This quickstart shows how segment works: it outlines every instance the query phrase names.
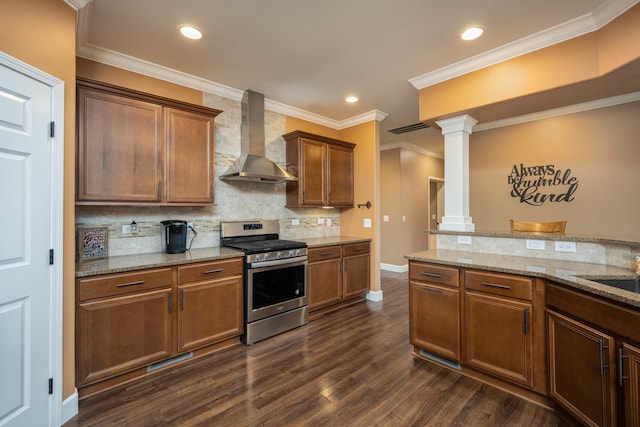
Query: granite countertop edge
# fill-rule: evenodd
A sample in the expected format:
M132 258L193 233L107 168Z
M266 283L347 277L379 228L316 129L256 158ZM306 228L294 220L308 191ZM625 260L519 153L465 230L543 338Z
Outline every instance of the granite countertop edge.
M234 258L240 258L244 256L243 252L225 247L196 248L181 254L152 253L134 254L110 257L98 260L81 262L76 263L76 270L75 277L79 278L147 269L156 268L168 267L198 262L203 262Z
M595 282L592 280L621 279L633 279L637 277L634 271L618 267L604 265L579 262L544 259L450 250L433 249L409 254L404 257L411 261L418 261L451 266L484 270L543 278L564 285L613 300L640 308L640 294L620 289Z
M77 262L76 267L75 277L78 278L156 268L168 267L198 262L214 261L231 258L239 258L245 256L242 251L224 247L210 247L193 249L182 254L150 253L134 254L117 256L96 260ZM344 236L336 236L332 237L298 238L292 240L306 242L309 248L356 243L370 242L371 238L363 238Z

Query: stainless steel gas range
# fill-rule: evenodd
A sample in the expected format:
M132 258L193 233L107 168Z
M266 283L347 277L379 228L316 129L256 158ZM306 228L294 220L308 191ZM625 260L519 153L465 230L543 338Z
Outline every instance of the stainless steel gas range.
M275 220L262 220L258 221L237 221L221 223L221 245L241 250L245 253L245 281L244 294L245 330L242 340L247 345L308 323L307 272L308 257L306 243L279 239L279 222Z

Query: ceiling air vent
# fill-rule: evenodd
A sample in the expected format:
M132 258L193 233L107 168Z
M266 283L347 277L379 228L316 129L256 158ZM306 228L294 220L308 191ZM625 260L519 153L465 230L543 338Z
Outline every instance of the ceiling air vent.
M414 131L428 128L430 126L422 122L418 122L418 123L413 124L388 130L388 132L392 133L397 135Z

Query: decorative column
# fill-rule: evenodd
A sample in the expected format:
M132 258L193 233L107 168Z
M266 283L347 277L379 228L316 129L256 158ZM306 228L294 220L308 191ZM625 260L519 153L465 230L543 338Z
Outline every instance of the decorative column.
M439 226L439 230L460 231L475 231L475 227L469 214L469 137L473 127L477 124L477 120L467 114L435 122L441 127L445 139L444 144L445 197L444 206L444 215Z

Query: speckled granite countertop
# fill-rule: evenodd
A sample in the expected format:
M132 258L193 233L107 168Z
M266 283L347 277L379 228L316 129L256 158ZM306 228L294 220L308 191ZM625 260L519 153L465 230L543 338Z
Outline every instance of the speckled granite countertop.
M343 236L336 236L332 237L326 237L299 239L295 239L293 240L305 241L310 248L324 246L339 245L343 244L356 243L363 243L372 241L370 238L362 238Z
M150 268L165 267L196 262L212 261L229 258L242 257L244 256L243 252L225 247L196 248L181 254L150 253L111 257L104 259L87 262L76 263L76 277L85 277L97 275L131 271Z
M632 279L637 276L633 270L597 264L524 257L498 255L470 252L432 249L411 254L405 256L407 260L429 262L438 264L516 274L543 278L581 290L640 308L640 294L593 282L588 279Z
M196 248L181 254L151 253L118 256L92 261L76 263L76 278L131 271L150 268L165 267L196 262L212 261L226 258L243 257L243 252L225 247ZM343 236L311 238L306 239L300 238L294 240L306 242L310 248L324 246L366 242L372 239Z

